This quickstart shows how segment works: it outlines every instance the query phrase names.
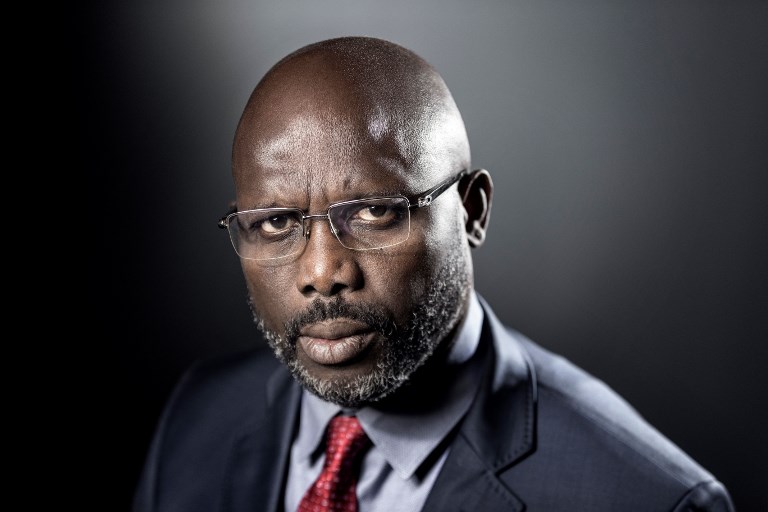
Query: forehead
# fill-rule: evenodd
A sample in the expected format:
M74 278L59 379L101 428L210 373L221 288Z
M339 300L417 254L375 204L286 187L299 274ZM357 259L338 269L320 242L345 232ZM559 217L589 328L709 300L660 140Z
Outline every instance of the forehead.
M422 146L430 141L416 140L428 130L410 130L406 123L397 123L383 113L374 109L362 115L347 116L328 112L296 115L280 125L273 124L252 140L249 151L235 163L235 181L239 208L278 205L323 206L317 203L327 203L371 195L414 194L429 186L441 173L450 171L445 164L434 158L435 152L423 151Z
M253 144L249 164L262 171L304 170L314 174L330 167L356 165L378 161L381 166L405 172L419 166L422 160L416 135L411 134L403 122L397 123L376 112L352 115L347 115L331 112L296 115L280 125L272 124L269 130L263 131Z

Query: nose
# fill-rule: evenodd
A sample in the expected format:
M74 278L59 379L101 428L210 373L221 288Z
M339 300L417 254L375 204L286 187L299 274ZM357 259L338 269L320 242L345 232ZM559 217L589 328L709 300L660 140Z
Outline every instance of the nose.
M297 278L297 288L304 296L311 297L317 295L325 297L330 297L359 289L363 284L363 274L358 264L356 252L342 246L331 230L329 221L320 219L309 219L309 235L305 249L300 257L299 272Z

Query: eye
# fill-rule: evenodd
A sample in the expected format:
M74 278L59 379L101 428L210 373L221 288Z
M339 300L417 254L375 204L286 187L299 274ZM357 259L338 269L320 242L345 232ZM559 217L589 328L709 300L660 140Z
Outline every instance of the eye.
M353 201L333 207L329 212L333 226L339 233L353 233L357 236L364 232L389 230L402 225L403 221L408 219L408 203L406 198L372 198L372 199Z
M360 202L347 209L344 216L347 222L351 226L358 225L360 229L382 229L389 228L401 222L407 215L407 200L398 198L384 198Z
M258 228L262 231L268 234L275 234L285 230L291 228L295 222L291 215L287 214L279 214L277 215L273 215L265 219L258 223Z
M357 215L362 221L373 222L387 220L393 216L393 210L387 205L378 204L374 205L368 205L358 211Z

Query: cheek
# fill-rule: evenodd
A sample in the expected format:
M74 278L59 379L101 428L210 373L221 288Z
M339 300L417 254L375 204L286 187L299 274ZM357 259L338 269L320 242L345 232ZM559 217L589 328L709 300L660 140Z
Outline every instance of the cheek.
M287 267L266 267L243 260L241 265L249 295L258 314L270 329L281 331L283 323L289 316L290 306L287 300L293 282Z
M388 310L400 321L409 315L414 303L420 300L423 295L427 283L429 259L425 257L423 243L415 243L409 240L393 250L367 255L361 262L361 266L366 276L366 300L384 307Z
M419 224L414 224L408 240L401 245L375 255L367 255L361 262L366 270L366 285L377 295L379 303L386 304L395 315L401 319L409 316L414 306L422 302L433 286L436 275L447 262L449 255L457 255L457 244L461 244L463 239L463 226L460 219L447 215L421 218Z
M457 198L446 197L444 202L432 205L429 220L428 238L430 244L442 247L453 247L466 241L464 230L463 207Z
M464 248L469 248L464 231L464 224L459 208L449 201L442 203L433 204L425 213L424 217L417 226L412 226L411 237L414 238L414 242L419 244L420 258L434 272L446 264L447 259L459 253L464 253Z

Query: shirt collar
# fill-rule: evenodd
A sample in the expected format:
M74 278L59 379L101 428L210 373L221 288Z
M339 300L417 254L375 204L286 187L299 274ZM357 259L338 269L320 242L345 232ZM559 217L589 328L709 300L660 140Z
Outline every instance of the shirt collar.
M467 312L448 357L448 364L456 367L456 377L450 382L448 390L440 399L438 406L422 414L399 414L388 411L384 412L371 407L365 407L355 412L363 428L377 449L402 479L409 479L429 455L457 424L469 408L478 386L480 365L472 359L479 343L483 319L483 312L474 290L472 289ZM295 442L296 454L300 459L318 455L327 422L342 410L340 406L327 402L305 390L302 394L300 428Z

